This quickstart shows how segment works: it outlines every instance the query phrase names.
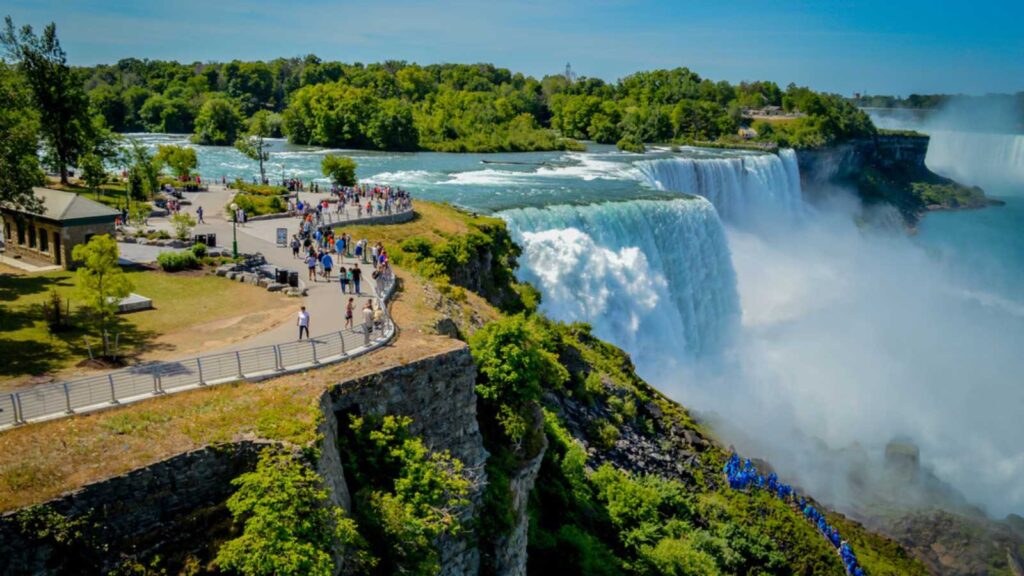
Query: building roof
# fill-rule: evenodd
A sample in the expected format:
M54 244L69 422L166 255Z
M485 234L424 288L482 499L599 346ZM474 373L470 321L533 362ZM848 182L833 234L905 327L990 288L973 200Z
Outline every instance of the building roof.
M114 218L119 214L116 210L78 194L40 187L33 187L33 193L41 202L44 209L39 212L9 208L9 209L61 222L97 218Z

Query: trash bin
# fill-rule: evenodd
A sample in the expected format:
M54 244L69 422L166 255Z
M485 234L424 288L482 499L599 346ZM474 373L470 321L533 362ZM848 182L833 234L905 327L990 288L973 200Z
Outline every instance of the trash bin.
M215 247L216 245L216 235L213 233L211 233L206 235L207 239L206 245L209 247Z
M299 276L298 272L288 272L288 284L290 287L297 288L299 285Z
M201 243L207 246L209 246L208 241L208 236L205 234L196 234L193 240L197 243Z
M289 271L284 269L276 269L276 282L280 284L289 284Z

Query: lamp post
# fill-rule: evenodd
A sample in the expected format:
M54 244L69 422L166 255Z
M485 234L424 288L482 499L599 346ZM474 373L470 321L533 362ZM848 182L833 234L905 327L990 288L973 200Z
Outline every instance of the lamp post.
M239 255L238 253L237 234L238 208L238 204L232 201L230 208L232 211L233 233L233 258L237 259Z

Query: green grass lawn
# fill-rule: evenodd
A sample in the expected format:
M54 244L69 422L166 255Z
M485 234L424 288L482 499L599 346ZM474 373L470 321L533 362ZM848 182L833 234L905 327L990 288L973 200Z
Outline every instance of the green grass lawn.
M88 187L83 183L77 181L73 181L68 185L63 185L58 182L52 181L47 183L47 187L54 189L77 193L87 198L109 206L118 210L125 203L126 193L126 185L120 182L114 183L106 183L100 186L98 191Z
M0 359L0 390L17 387L31 376L59 374L88 358L87 340L95 353L101 351L99 332L91 326L85 311L79 309L80 298L75 292L75 274L64 271L33 275L20 275L0 266ZM155 309L118 316L112 332L120 335L120 354L131 359L158 357L173 353L177 347L173 342L189 342L191 327L251 313L257 314L285 307L285 298L256 287L232 282L208 273L184 273L172 274L151 270L126 272L133 283L134 292L153 299ZM70 297L72 328L65 332L51 334L43 318L42 305L49 300L50 289L56 290L65 304Z

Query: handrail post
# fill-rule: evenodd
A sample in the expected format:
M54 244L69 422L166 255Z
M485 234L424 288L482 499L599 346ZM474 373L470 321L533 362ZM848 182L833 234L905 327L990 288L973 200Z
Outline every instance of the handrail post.
M11 395L14 412L14 418L15 424L24 424L25 420L21 403L20 394L18 393L13 393Z
M160 365L155 365L153 373L154 395L158 395L163 393L162 384L160 376Z
M372 330L372 324L369 325L363 324L364 345L369 348L370 342L370 338Z
M312 355L313 359L312 360L313 364L318 364L319 362L317 356L316 344L314 339L310 338L308 341L310 342L312 351Z
M238 377L240 378L244 378L244 375L242 369L242 365L239 351L236 351L235 353L238 372Z
M116 393L115 384L113 378L112 373L108 375L108 380L110 388L111 394L111 399L110 404L117 404L119 403L116 397Z
M65 414L72 414L73 412L71 405L69 386L68 382L65 381L63 384L63 389L65 397L65 408L66 406Z
M273 346L275 365L275 370L279 371L283 371L284 369L282 357L280 350L280 346L276 344Z
M201 386L205 385L201 361L201 358L197 357L196 359L198 376L199 382L198 382Z
M343 356L347 354L345 347L344 335L344 331L338 331L341 343L341 348L342 354Z

